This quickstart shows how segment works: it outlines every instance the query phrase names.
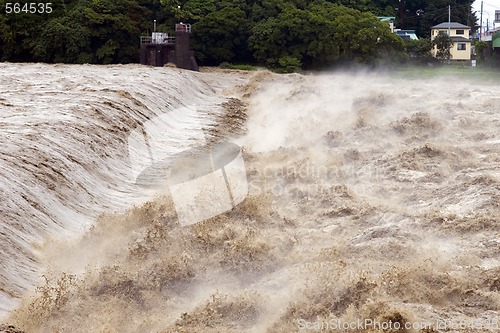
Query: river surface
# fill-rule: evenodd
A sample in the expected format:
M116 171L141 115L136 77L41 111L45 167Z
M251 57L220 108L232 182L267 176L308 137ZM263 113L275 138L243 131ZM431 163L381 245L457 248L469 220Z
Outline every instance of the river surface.
M0 319L26 332L288 332L352 327L355 322L359 332L380 332L385 327L407 327L415 330L497 332L500 326L500 102L498 82L481 82L453 77L426 79L405 79L385 73L334 73L310 75L208 70L198 73L170 68L153 68L135 65L112 66L20 64L0 63ZM164 161L193 153L216 142L229 142L240 148L244 166L244 196L232 207L216 189L190 196L151 174L148 185L137 181L152 161ZM181 223L181 202L193 212L210 209L220 213L208 219ZM219 178L210 178L210 182L235 181L227 165ZM206 208L187 205L190 201L207 204ZM189 171L192 165L176 164Z

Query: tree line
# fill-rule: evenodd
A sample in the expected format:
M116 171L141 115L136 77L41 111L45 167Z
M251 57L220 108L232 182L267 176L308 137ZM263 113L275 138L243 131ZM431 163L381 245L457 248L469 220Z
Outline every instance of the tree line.
M408 46L398 37L390 32L386 22L381 22L376 16L395 16L397 27L416 30L422 37L428 36L431 26L447 20L448 5L452 5L452 20L475 27L476 17L471 8L473 0L319 0L156 0L53 0L52 13L36 14L25 12L7 14L5 10L6 0L0 0L2 11L0 18L0 60L20 62L77 63L105 64L116 63L133 63L139 61L139 36L151 33L153 20L157 21L157 31L173 32L175 23L181 21L192 24L192 44L199 62L204 65L217 65L223 62L259 64L273 67L288 68L316 68L347 63L375 64L381 61L399 61L408 58ZM410 53L418 50L421 45L409 45Z

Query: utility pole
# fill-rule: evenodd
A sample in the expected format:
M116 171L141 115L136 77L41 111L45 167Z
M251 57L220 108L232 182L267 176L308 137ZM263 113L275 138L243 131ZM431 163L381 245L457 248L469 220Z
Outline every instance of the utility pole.
M451 5L449 5L448 18L448 37L451 43ZM448 64L452 63L451 62L450 56L448 59ZM450 51L448 48L448 52L450 52ZM451 48L451 44L450 46L449 48Z
M451 37L451 5L449 5L448 22L449 23L448 28L448 36Z
M480 42L482 37L482 33L483 17L483 1L481 1L481 6L480 23L480 33L479 40Z

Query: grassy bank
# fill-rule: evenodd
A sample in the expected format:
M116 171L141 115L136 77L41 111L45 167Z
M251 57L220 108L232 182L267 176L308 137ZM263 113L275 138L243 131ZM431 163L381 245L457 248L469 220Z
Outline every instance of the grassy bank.
M450 77L459 79L476 81L484 83L489 82L496 83L500 82L500 70L484 67L461 66L451 65L439 65L437 66L412 66L402 67L393 71L397 78L418 79L429 79L441 77Z

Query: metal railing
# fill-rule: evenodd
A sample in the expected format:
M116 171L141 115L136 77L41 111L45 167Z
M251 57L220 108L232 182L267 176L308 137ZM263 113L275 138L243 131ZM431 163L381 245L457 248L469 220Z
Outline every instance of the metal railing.
M177 24L176 25L176 31L181 32L191 32L191 24L179 23Z
M141 36L140 38L141 44L175 44L175 37L171 37L159 38L154 38L154 40L152 36Z

